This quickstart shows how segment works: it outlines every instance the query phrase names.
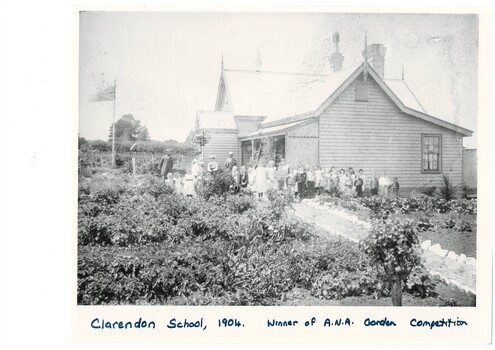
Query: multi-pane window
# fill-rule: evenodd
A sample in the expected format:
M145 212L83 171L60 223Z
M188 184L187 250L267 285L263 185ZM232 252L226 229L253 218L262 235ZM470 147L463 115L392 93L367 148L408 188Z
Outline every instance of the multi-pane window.
M441 135L422 135L422 172L441 172Z

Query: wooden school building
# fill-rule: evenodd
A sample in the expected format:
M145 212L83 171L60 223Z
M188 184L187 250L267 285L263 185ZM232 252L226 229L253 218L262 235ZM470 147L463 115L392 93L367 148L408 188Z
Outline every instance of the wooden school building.
M231 151L242 165L249 164L262 138L275 138L280 157L292 165L320 165L323 169L328 167L363 169L368 176L374 171L379 178L385 171L388 177L398 177L402 188L415 188L436 178L443 172L448 174L455 184L463 183L463 138L471 136L473 131L446 121L428 113L403 79L385 79L384 73L386 48L380 44L366 45L363 62L347 69L342 69L343 58L338 49L339 39L337 33L333 38L337 49L331 56L332 74L322 75L224 69L222 65L214 111L201 111L196 114L195 132L208 132L210 139L204 149L205 161L213 154L221 165Z

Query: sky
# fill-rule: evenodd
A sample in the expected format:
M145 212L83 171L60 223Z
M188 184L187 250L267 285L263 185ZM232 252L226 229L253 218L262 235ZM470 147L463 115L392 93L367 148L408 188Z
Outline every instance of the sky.
M161 140L174 139L182 143L192 128L197 110L214 110L223 54L224 68L330 74L329 56L334 52L332 36L335 31L340 32L340 51L344 56L343 68L361 61L366 31L369 43L383 43L386 47L385 78L401 78L403 66L405 80L429 114L474 131L473 137L464 138L464 146L477 149L478 19L476 15L444 14L288 13L261 12L82 12L80 16L79 47L79 135L91 140L107 139L113 115L114 102L91 102L92 96L117 80L116 119L129 112L148 128L152 139Z

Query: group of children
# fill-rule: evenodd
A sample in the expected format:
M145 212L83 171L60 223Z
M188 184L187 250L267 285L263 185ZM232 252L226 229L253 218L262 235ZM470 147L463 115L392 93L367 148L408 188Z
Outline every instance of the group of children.
M371 177L368 182L363 169L359 169L357 173L351 168L338 170L334 167L322 169L318 166L303 166L291 167L283 160L276 166L275 162L271 160L267 162L260 160L256 166L242 166L232 165L224 170L231 174L234 183L231 188L232 192L247 191L253 192L259 198L263 198L265 193L269 190L284 190L293 193L295 197L300 199L309 198L326 193L335 194L351 197L362 197L364 192L368 187L372 197L379 194L383 196L398 195L400 187L397 177L390 180L385 173L379 179L373 171ZM194 159L183 179L179 173L167 173L165 183L177 193L192 197L198 193L203 185L205 174L202 161ZM211 173L210 167L207 167L207 173Z
M256 167L249 167L247 171L247 185L241 186L257 194L258 197L263 197L265 192L270 189L279 190L285 190L294 194L296 198L302 199L309 198L326 193L335 194L351 197L362 197L364 192L368 187L372 196L379 194L383 196L394 195L398 195L400 187L397 177L390 180L385 173L379 179L374 172L368 182L363 170L359 169L357 173L351 168L345 170L341 168L338 172L334 167L323 169L319 166L303 166L291 167L283 160L275 167L275 162L271 161L265 163L260 161ZM243 173L246 174L245 167Z

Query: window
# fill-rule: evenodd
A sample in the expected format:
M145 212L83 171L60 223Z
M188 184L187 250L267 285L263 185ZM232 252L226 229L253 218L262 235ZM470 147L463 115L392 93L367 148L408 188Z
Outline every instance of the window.
M422 173L441 173L441 158L442 142L441 135L422 135Z
M368 100L368 88L367 83L365 79L361 80L358 80L356 84L356 95L355 100L361 102L367 102Z

